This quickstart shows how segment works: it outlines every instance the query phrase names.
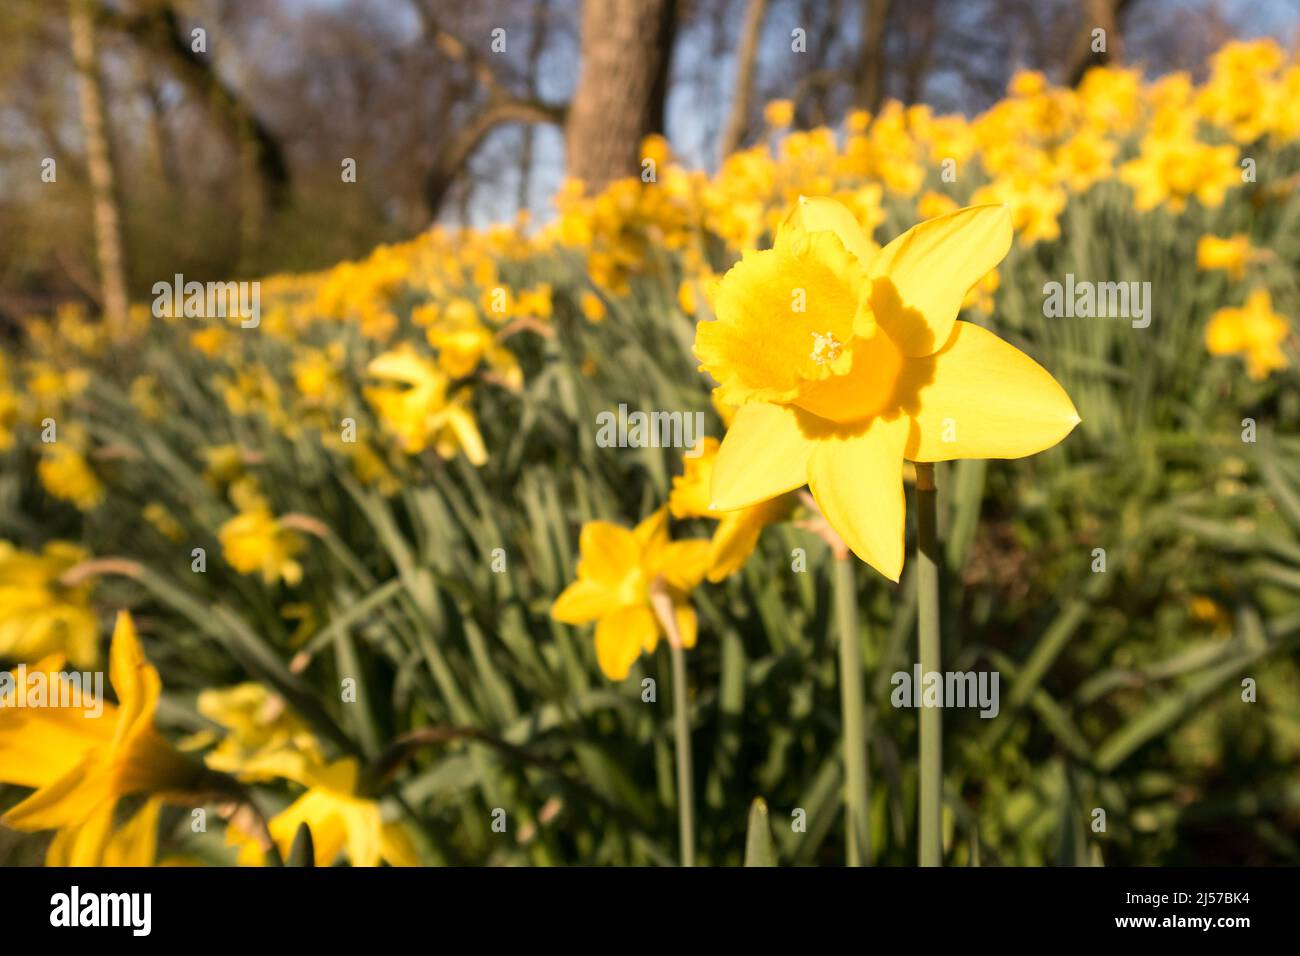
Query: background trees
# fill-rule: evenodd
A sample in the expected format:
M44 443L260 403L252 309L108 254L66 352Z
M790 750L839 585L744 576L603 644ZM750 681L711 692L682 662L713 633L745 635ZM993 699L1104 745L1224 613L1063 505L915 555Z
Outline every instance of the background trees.
M1072 82L1093 62L1120 56L1154 71L1194 66L1231 34L1287 34L1297 25L1294 5L1142 0L704 0L388 0L270 0L257 4L210 0L14 0L6 6L11 39L0 53L0 212L6 233L24 236L0 248L0 326L72 298L116 315L125 295L138 298L158 276L180 271L204 278L318 267L435 222L482 222L550 212L550 196L566 174L596 187L639 170L641 139L665 131L676 152L703 168L761 135L763 104L777 98L793 101L795 126L835 125L849 108L873 109L887 96L949 110L976 111L1000 95L1012 70L1026 66ZM1095 25L1108 31L1107 52L1095 53L1088 42ZM77 83L87 74L83 53L96 59L98 83ZM45 159L55 161L56 183L40 178ZM355 183L342 174L347 159L356 165ZM94 43L73 43L73 24Z

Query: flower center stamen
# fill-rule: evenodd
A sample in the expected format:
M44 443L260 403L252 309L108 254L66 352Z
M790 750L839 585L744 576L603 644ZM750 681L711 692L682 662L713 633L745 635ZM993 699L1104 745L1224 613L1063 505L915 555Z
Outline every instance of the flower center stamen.
M844 345L837 340L833 334L829 332L822 333L812 332L813 346L810 356L813 362L820 366L824 366L834 362L839 356Z

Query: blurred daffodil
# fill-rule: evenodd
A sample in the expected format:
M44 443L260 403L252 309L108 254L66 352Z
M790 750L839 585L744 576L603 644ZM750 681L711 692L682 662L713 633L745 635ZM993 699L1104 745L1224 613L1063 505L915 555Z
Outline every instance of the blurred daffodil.
M88 511L98 506L105 498L105 488L80 451L67 441L50 444L46 449L37 466L37 472L44 487L53 496L70 502L83 511Z
M574 625L596 621L595 643L598 662L604 674L612 680L624 680L638 655L654 651L660 636L668 636L655 605L671 602L672 623L683 646L694 647L697 631L697 617L687 598L689 594L702 580L708 567L710 543L705 540L670 541L667 506L655 512L632 530L604 521L587 522L581 531L577 579L556 598L550 613L555 620Z
M409 454L416 454L433 444L441 457L450 459L462 451L475 466L486 463L486 450L472 412L468 406L468 393L464 390L448 398L448 375L432 361L406 347L385 353L372 360L367 369L369 375L388 384L368 387L365 391L383 426L396 436L403 450Z
M316 866L331 866L343 853L353 867L373 867L385 862L393 866L418 866L418 857L409 837L399 823L384 823L379 802L358 794L359 766L354 758L345 758L329 764L307 766L296 780L306 788L294 802L268 822L270 833L282 855L288 854L300 825L306 823L312 834ZM235 825L227 831L227 842L239 847L240 865L255 866L262 863L261 849L255 840Z
M828 522L857 555L893 581L900 577L904 548L903 460L930 462L971 457L1016 458L1054 446L1078 424L1078 415L1061 386L1029 357L980 326L956 320L963 298L1005 255L1013 238L1008 210L998 205L970 207L923 222L875 253L852 213L832 200L804 200L782 226L771 250L748 253L723 279L717 294L717 319L697 326L695 354L719 384L722 400L740 406L719 450L712 475L712 508L723 512L746 508L807 485Z
M225 728L227 732L205 757L205 762L213 769L232 774L249 783L279 777L292 780L303 780L307 767L324 763L319 743L305 725L288 709L284 700L259 683L247 682L227 688L203 690L198 696L196 706L200 714ZM201 734L189 739L189 747L204 745L212 739L211 734Z
M782 129L792 125L794 117L794 104L789 100L771 100L765 107L763 113L765 123L772 129Z
M0 822L23 831L59 830L51 851L53 858L86 863L101 861L113 837L114 808L120 799L136 795L163 797L201 791L206 780L204 767L173 748L153 727L161 689L159 674L145 657L129 614L119 611L110 649L109 674L118 705L100 701L103 710L79 707L0 708L0 782L33 788L34 792L4 814ZM62 667L61 654L44 659L36 669L50 674Z
M237 484L232 491L239 512L218 528L218 536L226 561L241 574L260 573L265 584L272 585L281 579L292 588L302 580L302 567L293 557L305 547L301 537L285 526L274 516L266 499L249 487Z
M40 554L22 551L9 542L0 540L0 657L27 663L50 654L64 655L77 667L92 666L98 658L97 618L89 604L92 586L86 583L66 587L58 580L65 572L88 558L88 553L72 543L49 542Z
M718 583L742 567L757 545L761 531L765 526L786 519L797 502L793 494L782 495L736 511L723 512L709 509L711 480L719 446L718 440L710 437L703 440L700 453L696 457L684 456L684 474L674 478L668 506L675 518L702 517L719 521L718 526L709 544L707 579Z
M1248 375L1253 379L1262 380L1272 372L1286 367L1288 363L1281 346L1289 333L1289 325L1285 318L1273 311L1268 290L1261 288L1252 291L1243 307L1227 307L1217 310L1212 316L1205 332L1206 346L1210 353L1216 355L1240 354L1244 357Z
M1223 238L1212 235L1203 235L1198 241L1196 251L1197 267L1203 270L1224 270L1232 281L1239 281L1244 277L1247 266L1258 254L1252 249L1248 237L1242 233L1228 238Z

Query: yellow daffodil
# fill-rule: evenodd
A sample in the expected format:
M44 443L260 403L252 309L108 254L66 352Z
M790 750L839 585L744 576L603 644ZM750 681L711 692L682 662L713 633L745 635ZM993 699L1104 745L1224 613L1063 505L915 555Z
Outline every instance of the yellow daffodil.
M271 585L282 579L288 586L296 586L302 579L302 567L294 558L304 547L302 539L274 516L267 501L254 491L242 488L234 494L239 512L217 529L225 560L241 574L260 573L264 582Z
M106 493L103 485L80 452L66 441L48 445L37 466L37 472L43 486L54 497L71 502L81 511L89 511L103 502Z
M580 300L580 308L585 318L592 323L599 323L606 318L607 312L604 302L595 292L584 292Z
M989 272L970 289L964 298L962 304L963 309L970 308L987 313L993 312L994 296L1000 286L1000 275L998 270L994 269Z
M206 463L204 478L213 488L220 489L244 476L249 456L242 448L233 444L227 444L202 448L201 455Z
M102 859L111 834L117 800L135 795L164 797L202 790L205 768L176 751L152 726L162 687L159 674L146 660L129 614L119 611L111 645L109 678L118 699L117 705L101 701L98 718L83 707L0 708L0 781L34 789L32 794L5 813L0 822L23 831L60 830L51 852L55 858L91 862ZM36 669L52 675L62 667L61 655L45 658Z
M668 509L664 506L632 530L604 521L589 522L583 526L580 538L581 557L577 568L578 579L559 595L550 609L553 619L573 625L597 621L595 637L597 659L602 670L610 680L624 680L639 654L653 652L661 635L667 635L652 605L657 590L671 600L673 617L683 647L694 647L698 620L688 601L689 592L698 585L706 573L710 546L707 540L669 541Z
M359 768L356 759L346 758L327 765L307 767L298 781L307 789L292 804L269 821L270 833L282 855L288 854L300 825L306 823L312 834L316 866L331 866L343 852L352 866L375 867L382 861L394 866L418 866L419 860L409 837L399 823L384 824L378 802L357 794ZM256 841L235 825L227 830L227 842L239 847L240 865L254 866L262 864L262 852Z
M309 406L329 408L337 404L343 395L343 386L334 358L326 351L309 349L302 352L292 363L292 372L296 389Z
M349 758L326 764L317 740L280 697L258 684L246 683L223 689L202 691L197 701L198 712L227 729L215 747L206 754L205 761L210 768L232 775L245 782L264 782L278 778L301 785L305 791L285 810L269 821L269 830L281 853L287 855L300 823L306 823L312 832L317 866L330 866L343 851L353 866L377 866L381 859L393 865L418 866L414 849L401 825L383 823L379 803L359 793L359 767L356 759ZM227 842L238 847L241 865L262 865L263 845L235 820L227 829ZM186 745L193 748L208 746L215 737L205 731L190 738Z
M28 662L52 654L63 654L77 667L91 667L98 659L97 618L90 605L91 587L89 583L65 586L58 580L66 571L87 559L88 553L76 545L64 542L49 542L40 554L19 550L9 542L0 540L0 658Z
M142 517L162 535L172 542L181 542L185 536L185 529L169 510L159 502L149 502L142 511Z
M409 454L416 454L432 444L443 458L452 458L459 450L476 466L486 463L486 449L464 392L449 399L447 395L448 377L435 363L406 347L382 354L370 362L367 371L371 376L391 384L366 388L365 395L374 407L383 426L397 437L402 449Z
M262 781L278 777L294 780L302 780L307 767L324 763L319 744L305 725L287 707L283 699L260 684L249 682L222 689L208 689L199 693L196 703L198 713L226 728L227 732L214 749L206 754L205 761L213 769L232 774L246 781ZM190 739L189 746L205 745L211 736L204 734Z
M763 113L765 123L772 129L782 129L791 125L794 118L794 104L789 100L773 100L766 104Z
M218 325L212 325L192 333L189 340L191 347L207 357L212 358L229 349L231 334L226 327Z
M486 361L500 383L517 390L524 380L515 355L497 342L497 335L480 320L477 312L467 300L459 299L449 304L444 313L429 324L426 331L426 340L438 353L438 366L452 378L464 378L473 374L482 362Z
M895 582L901 573L904 545L903 460L930 462L970 457L1015 458L1037 453L1060 442L1080 420L1062 386L1026 355L980 326L956 320L963 297L1005 256L1012 239L1010 216L1002 205L969 207L919 224L876 253L850 212L832 200L803 200L777 234L773 249L749 253L724 277L717 293L717 320L698 325L694 352L718 383L722 400L740 406L719 450L713 471L711 508L724 512L749 507L807 484L827 521L858 556Z
M737 511L723 512L709 509L712 474L719 446L718 440L710 437L703 440L701 449L695 457L684 457L684 474L674 478L669 503L671 512L675 518L702 517L718 520L719 524L710 542L707 577L712 582L719 582L742 567L756 546L762 529L767 525L786 519L796 503L793 495L780 496Z
M1232 281L1239 281L1244 277L1247 265L1254 259L1256 254L1250 244L1248 237L1243 234L1237 234L1228 238L1222 238L1212 235L1204 235L1198 240L1196 252L1197 266L1203 270L1224 270Z
M139 412L142 419L151 423L161 422L166 414L166 407L156 378L151 375L140 375L133 379L130 386L129 395L132 404Z
M1208 145L1197 140L1192 130L1180 128L1170 135L1150 134L1143 138L1139 155L1121 166L1118 177L1135 190L1134 206L1138 211L1147 211L1164 204L1173 212L1181 212L1192 197L1205 207L1213 208L1222 204L1227 190L1241 183L1240 169L1237 164L1238 149L1230 145Z
M930 191L922 194L917 200L917 214L922 219L928 219L947 214L954 211L958 208L958 203L950 197L944 194Z
M1206 329L1205 338L1208 351L1215 355L1240 354L1244 356L1249 376L1253 379L1262 380L1272 372L1287 367L1288 361L1280 346L1290 332L1287 319L1272 310L1270 294L1266 288L1253 290L1243 307L1227 307L1220 309L1213 314Z

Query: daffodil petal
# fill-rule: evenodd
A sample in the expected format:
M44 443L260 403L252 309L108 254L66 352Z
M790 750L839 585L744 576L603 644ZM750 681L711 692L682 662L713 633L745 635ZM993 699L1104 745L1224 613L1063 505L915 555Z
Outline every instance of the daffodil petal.
M474 466L481 466L486 463L487 457L486 449L481 434L471 413L462 407L452 406L446 410L446 421L460 448L464 451L467 458Z
M115 801L105 800L91 811L82 824L59 829L47 850L45 861L46 867L91 867L105 865L128 865L106 859L110 839L115 808ZM149 862L134 864L146 866L153 862L151 845Z
M669 542L668 519L669 509L665 506L658 509L642 520L632 531L632 536L642 550L646 552L656 552L666 546Z
M582 624L596 619L608 612L617 599L617 592L599 581L587 579L579 579L570 584L556 599L551 608L551 618L559 622L571 624Z
M383 825L381 833L381 853L383 860L391 866L408 868L420 866L420 857L413 841L403 825L395 823Z
M639 563L641 547L631 530L604 520L584 523L579 540L581 557L577 569L580 577L603 581L615 586L621 581L627 570Z
M980 326L960 321L947 345L937 355L906 363L899 391L912 395L903 404L914 420L906 451L908 460L929 462L966 458L1017 458L1035 454L1060 442L1079 423L1079 416L1068 395L1056 380L1026 354Z
M414 385L422 384L429 379L441 379L441 374L430 360L409 349L390 351L374 358L367 366L367 374L376 378Z
M749 506L807 484L807 469L814 445L801 427L799 413L791 407L761 403L751 403L740 407L719 449L711 484L711 506L716 511L730 511Z
M376 867L380 864L382 843L382 820L378 803L364 799L341 800L338 811L344 822L348 859L353 867Z
M112 833L103 849L102 857L104 866L145 867L153 866L156 859L158 826L163 802L157 798L150 798L123 826Z
M723 515L711 541L708 579L716 584L741 568L756 546L764 523L753 514L758 509L745 509Z
M78 826L88 818L100 801L106 799L111 790L112 783L97 766L99 755L92 751L86 753L79 762L60 778L36 791L6 812L0 821L11 828L32 832L42 830Z
M119 716L114 739L115 745L119 745L136 736L151 729L161 691L161 680L156 670L146 659L130 615L125 611L118 611L110 649L110 679L119 700Z
M871 263L870 276L872 281L871 304L876 323L883 327L907 356L924 356L935 352L946 344L966 293L1004 258L1012 242L1012 228L1009 210L1002 204L971 206L918 224L885 246Z
M620 609L601 618L596 627L595 642L598 662L603 673L611 680L622 680L627 677L632 664L643 651L652 648L657 640L658 629L652 611L645 605L636 605Z
M769 524L785 520L793 509L796 499L792 496L786 495L740 511L724 513L710 543L708 580L716 584L741 568L755 549L762 530Z
M657 571L669 586L679 591L686 592L691 590L702 581L709 567L710 541L706 539L688 539L669 543L663 550Z
M812 494L827 521L856 555L892 581L899 581L903 564L905 529L905 509L902 464L910 423L906 416L900 415L893 419L875 418L864 430L851 434L837 435L820 443L810 460L808 476Z
M856 257L865 269L870 266L876 254L875 246L852 212L840 202L824 197L801 197L792 215L807 232L829 231L834 233L846 249Z

